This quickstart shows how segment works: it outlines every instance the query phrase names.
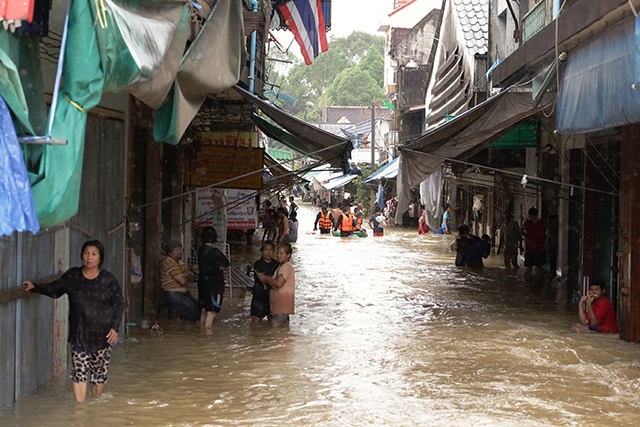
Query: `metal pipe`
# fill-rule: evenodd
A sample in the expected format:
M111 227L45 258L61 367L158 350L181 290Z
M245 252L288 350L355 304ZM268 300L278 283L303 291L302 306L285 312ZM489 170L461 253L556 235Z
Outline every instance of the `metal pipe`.
M18 137L18 142L22 144L45 145L68 145L68 140L65 140L56 138L52 138L48 135L46 136L30 136Z
M250 46L250 54L249 73L248 78L249 82L249 92L254 94L255 84L255 68L256 54L257 36L257 32L255 31L251 33ZM258 12L258 0L250 0L252 5L252 12Z

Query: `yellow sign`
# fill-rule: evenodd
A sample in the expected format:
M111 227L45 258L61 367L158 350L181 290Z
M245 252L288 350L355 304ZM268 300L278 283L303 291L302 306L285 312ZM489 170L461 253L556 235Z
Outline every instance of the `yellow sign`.
M187 162L185 174L185 184L191 186L209 186L215 184L221 188L260 189L262 185L264 150L260 148L232 147L218 146L201 146L196 154L195 158Z
M202 145L229 146L248 147L258 147L257 132L231 130L233 131L219 132L202 132L200 135Z

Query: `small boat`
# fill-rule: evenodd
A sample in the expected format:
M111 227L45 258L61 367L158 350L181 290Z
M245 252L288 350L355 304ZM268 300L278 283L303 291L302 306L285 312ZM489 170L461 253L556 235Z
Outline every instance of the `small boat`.
M358 230L351 234L361 238L364 238L368 236L366 232L362 230ZM332 235L336 237L340 237L341 235L340 230L333 230L332 233Z

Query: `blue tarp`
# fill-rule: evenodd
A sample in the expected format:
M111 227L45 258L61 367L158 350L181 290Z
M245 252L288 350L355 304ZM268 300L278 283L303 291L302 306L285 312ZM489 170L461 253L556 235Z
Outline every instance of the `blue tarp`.
M10 235L15 231L30 231L34 234L38 232L39 226L31 192L30 185L25 163L12 120L9 109L3 98L0 96L0 152L4 154L0 155L0 235Z
M632 83L640 81L640 54L638 42L640 38L640 21L636 17L635 28L633 23L626 23L586 42L570 52L565 66L558 98L556 127L559 133L585 133L640 122L640 91L632 89ZM636 84L640 90L640 84Z
M341 187L345 185L350 182L358 176L356 175L343 175L336 178L330 180L322 185L325 189L330 190L332 189Z
M376 180L380 180L384 178L388 179L396 177L398 173L399 161L399 156L381 168L376 171L364 180L363 183L367 183Z

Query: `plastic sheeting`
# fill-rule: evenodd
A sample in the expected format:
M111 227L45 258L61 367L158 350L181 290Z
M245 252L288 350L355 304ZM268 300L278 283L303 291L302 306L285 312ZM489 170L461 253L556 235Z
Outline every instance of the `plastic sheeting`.
M39 55L39 39L34 37L20 37L6 30L0 25L0 94L4 99L13 114L15 130L19 136L26 134L40 134L44 133L47 114L43 87L41 63Z
M321 129L287 113L269 102L260 98L237 86L234 88L244 98L250 101L272 120L289 133L298 141L306 146L311 154L311 157L320 158L324 161L334 166L344 167L346 160L349 158L352 147L351 141L337 136Z
M0 235L10 235L15 231L29 231L36 234L39 229L35 208L32 197L27 171L12 120L10 110L2 97L0 97L0 150L3 154L0 158Z
M402 146L397 180L398 194L397 222L401 224L402 216L408 208L410 199L410 191L426 179L443 164L445 158L455 158L468 155L489 144L522 121L549 105L550 97L546 96L539 108L532 108L531 93L512 92L506 90L469 110L452 120Z
M363 181L363 183L366 183L377 180L394 178L397 176L399 164L399 157L394 159L390 162L385 165L381 168L377 170Z
M162 49L168 49L170 36L152 33L156 31L176 32L174 24L143 16L134 23L122 23L122 15L133 20L133 13L118 12L119 6L113 1L105 1L106 10L96 9L96 2L89 0L73 0L69 14L69 26L63 73L63 85L58 97L51 137L69 141L67 146L28 147L28 165L33 172L30 177L34 199L41 227L47 228L60 224L77 213L80 194L87 112L98 104L104 90L119 91L126 87L138 89L144 102L151 102L158 93L145 97L145 93L155 91L162 93L163 84L169 90L173 75L168 84L154 82L155 75L150 68L162 64L160 56ZM185 5L174 1L153 2L140 0L128 3L127 7L143 11L154 11L158 17L171 6L175 13L168 13L166 19L180 21ZM148 40L154 37L158 38L153 44ZM128 46L126 40L139 45ZM166 79L165 75L160 73L160 80ZM144 55L143 50L150 50Z
M228 0L218 0L202 29L185 54L180 65L173 92L162 107L157 112L154 124L154 139L159 142L164 142L176 145L199 110L208 95L222 92L232 87L239 81L244 49L243 2Z
M342 187L343 186L354 180L358 176L356 175L343 175L336 178L330 180L322 185L325 189L329 190Z
M558 99L556 119L556 126L559 133L585 133L640 122L640 91L632 89L632 84L636 81L636 87L640 89L640 17L630 21L582 44L570 52L563 74Z

